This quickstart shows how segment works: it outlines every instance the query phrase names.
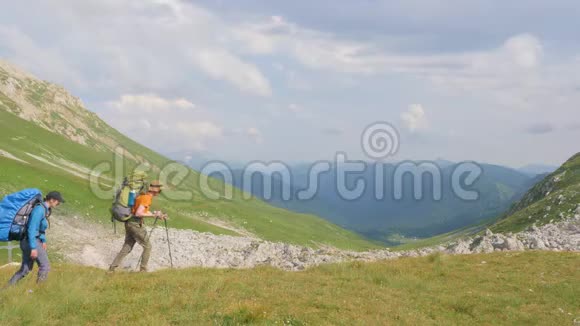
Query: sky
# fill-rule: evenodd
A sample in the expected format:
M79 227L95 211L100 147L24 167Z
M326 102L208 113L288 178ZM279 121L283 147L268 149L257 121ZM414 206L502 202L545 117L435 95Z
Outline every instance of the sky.
M580 2L572 0L539 1L451 0L272 1L242 0L235 1L127 0L23 0L4 3L0 12L0 56L44 79L63 86L114 127L143 144L179 160L216 159L231 161L278 160L290 163L332 159L338 151L346 153L349 159L370 159L361 147L361 137L366 127L377 122L389 122L398 132L398 151L388 160L430 160L441 158L454 161L473 160L517 167L531 163L560 164L579 150L580 128Z

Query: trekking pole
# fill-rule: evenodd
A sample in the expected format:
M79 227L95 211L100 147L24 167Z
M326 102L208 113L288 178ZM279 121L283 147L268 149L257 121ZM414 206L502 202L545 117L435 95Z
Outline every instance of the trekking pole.
M153 231L156 227L157 222L159 218L160 217L155 217L155 218L152 229L151 230L147 236L145 242L146 243L148 243L150 239L151 235ZM142 255L139 259L136 269L139 269L142 259Z
M170 242L168 228L167 224L167 220L165 218L164 221L166 232L167 241L168 245L170 261L171 265L171 268L174 268L173 260L172 255Z

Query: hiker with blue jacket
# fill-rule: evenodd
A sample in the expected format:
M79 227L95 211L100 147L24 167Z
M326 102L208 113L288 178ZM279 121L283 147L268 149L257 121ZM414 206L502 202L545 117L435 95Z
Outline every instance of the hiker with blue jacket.
M26 227L24 236L20 242L20 247L22 251L22 264L20 268L9 281L9 285L13 285L26 276L33 268L35 261L39 267L37 279L37 284L46 280L50 269L50 265L47 253L47 241L45 232L49 225L47 218L49 217L52 209L65 202L62 196L59 192L54 191L47 194L43 201L35 206L30 215Z

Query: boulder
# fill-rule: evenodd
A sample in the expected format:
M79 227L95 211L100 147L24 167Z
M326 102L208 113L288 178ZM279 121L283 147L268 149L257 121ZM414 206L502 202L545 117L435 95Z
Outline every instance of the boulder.
M482 237L475 238L471 245L470 248L473 253L489 253L494 251L494 247L491 242L490 238L486 236Z
M510 237L508 237L506 238L504 243L507 250L516 251L523 251L525 248L523 243L514 236Z
M530 248L533 249L541 250L546 249L546 246L543 240L537 237L534 237L530 239Z
M469 254L471 253L470 246L470 242L464 240L460 240L455 243L452 243L448 248L447 246L446 252L450 254Z

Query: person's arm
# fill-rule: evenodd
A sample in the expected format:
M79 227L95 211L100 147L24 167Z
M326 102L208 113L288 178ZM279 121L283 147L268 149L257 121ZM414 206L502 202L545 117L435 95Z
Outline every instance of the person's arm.
M27 225L27 239L29 246L31 250L36 250L36 238L39 232L39 227L44 214L44 210L41 206L36 206L33 210L29 218Z
M140 204L135 213L135 217L136 216L140 218L149 217L154 217L155 215L154 213L148 212L146 206Z
M39 239L43 245L45 248L47 240L45 232L48 227L48 223L46 218L41 219L40 228L42 230L39 235Z
M146 207L144 205L140 205L137 210L135 214L135 216L139 217L140 218L163 218L164 215L160 212L159 211L151 212L150 211L148 212Z

